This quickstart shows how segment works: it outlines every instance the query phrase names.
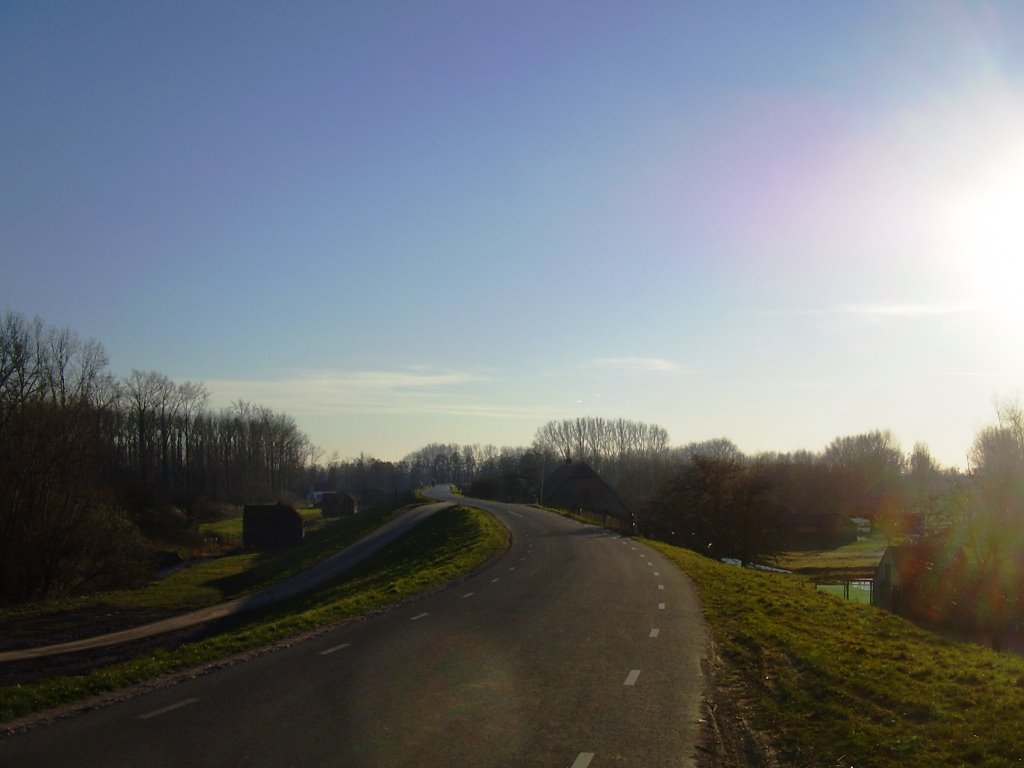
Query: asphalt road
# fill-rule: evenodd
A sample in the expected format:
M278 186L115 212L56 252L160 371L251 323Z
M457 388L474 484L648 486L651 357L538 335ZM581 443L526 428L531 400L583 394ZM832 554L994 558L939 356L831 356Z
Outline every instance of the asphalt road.
M470 578L443 591L291 647L154 692L0 740L0 766L45 766L434 766L693 766L702 691L706 632L691 582L661 555L629 539L528 507L479 502L508 525L514 538L510 551Z

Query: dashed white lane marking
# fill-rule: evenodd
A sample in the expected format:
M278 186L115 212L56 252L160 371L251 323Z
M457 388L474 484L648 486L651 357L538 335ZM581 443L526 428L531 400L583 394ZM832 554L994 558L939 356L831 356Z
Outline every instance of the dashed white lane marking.
M500 577L496 577L491 580L491 583L494 583L500 580Z
M661 575L657 571L653 573L653 575L657 576Z
M430 615L428 612L423 612L411 618L410 621L416 621L426 617Z
M625 686L634 686L640 674L640 670L635 669L630 671L628 675L623 684Z
M649 637L654 638L658 637L660 633L660 629L658 628L652 628L649 633Z
M572 764L571 768L587 768L590 764L594 756L594 753L585 752L581 752Z
M349 647L350 643L343 643L338 645L337 645L320 652L319 651L319 655L324 656L329 655L333 653L343 649Z
M663 584L659 584L658 587L659 590L664 590L665 588Z
M142 715L138 716L137 720L148 720L187 706L198 702L201 699L195 698L188 698L171 705L158 709Z
M664 610L666 606L666 603L662 602L660 603L658 603L658 609L660 610Z
M513 571L515 570L515 566L511 566L509 569L509 571Z
M472 592L469 592L463 595L462 594L462 599L465 599L471 597L476 593Z

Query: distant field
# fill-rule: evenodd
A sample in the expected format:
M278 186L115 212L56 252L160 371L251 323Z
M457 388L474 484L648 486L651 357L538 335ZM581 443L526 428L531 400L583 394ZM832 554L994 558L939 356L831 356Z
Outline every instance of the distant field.
M795 551L778 554L774 559L774 564L781 568L799 573L810 574L817 572L838 571L856 571L873 570L878 564L888 544L887 538L874 537L859 540L854 543L834 549L826 550Z

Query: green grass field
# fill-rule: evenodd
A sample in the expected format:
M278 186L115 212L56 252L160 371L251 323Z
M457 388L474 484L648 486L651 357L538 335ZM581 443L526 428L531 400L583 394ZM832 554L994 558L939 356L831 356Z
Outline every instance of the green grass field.
M836 599L815 591L812 585L797 576L766 573L724 565L684 550L655 542L647 542L674 560L697 584L721 662L714 674L722 683L740 689L757 728L771 739L782 765L872 768L934 768L938 766L1020 766L1024 760L1024 659L1012 654L999 654L976 645L956 643L919 629L905 620L872 607Z
M404 538L336 582L252 616L242 617L228 630L202 640L160 650L147 656L98 668L81 675L50 678L35 683L0 688L0 722L196 666L373 611L443 585L481 565L508 546L508 531L490 516L478 510L458 507L439 512ZM296 551L292 555L269 561L275 563L273 580L278 580L303 567L304 557ZM239 580L238 587L254 588L272 578L269 564L259 574Z

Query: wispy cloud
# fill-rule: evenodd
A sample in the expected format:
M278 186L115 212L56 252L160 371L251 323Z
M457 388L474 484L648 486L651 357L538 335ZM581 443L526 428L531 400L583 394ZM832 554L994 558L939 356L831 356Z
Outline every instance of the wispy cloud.
M465 371L433 371L423 366L399 371L294 371L278 378L266 379L218 379L205 382L216 405L224 406L241 399L298 415L352 415L356 414L397 415L423 414L517 418L536 418L548 415L536 406L499 404L483 401L472 392L473 385L488 381L489 377Z
M982 310L981 305L958 303L940 303L936 304L853 304L841 305L834 310L834 314L862 315L873 316L929 316L974 313Z
M947 303L925 304L905 303L907 304L844 304L828 308L811 308L787 310L771 310L763 314L780 316L789 315L816 316L844 315L872 317L912 317L935 316L976 313L986 311L983 305L971 303Z
M615 371L637 373L679 373L685 369L676 362L667 359L659 358L625 357L607 357L593 359L582 364L581 367L586 370L594 370Z
M406 412L436 404L451 395L452 391L476 380L476 376L463 372L418 370L389 371L292 371L283 376L267 379L223 379L206 382L216 401L248 400L294 412L343 413L370 412Z

